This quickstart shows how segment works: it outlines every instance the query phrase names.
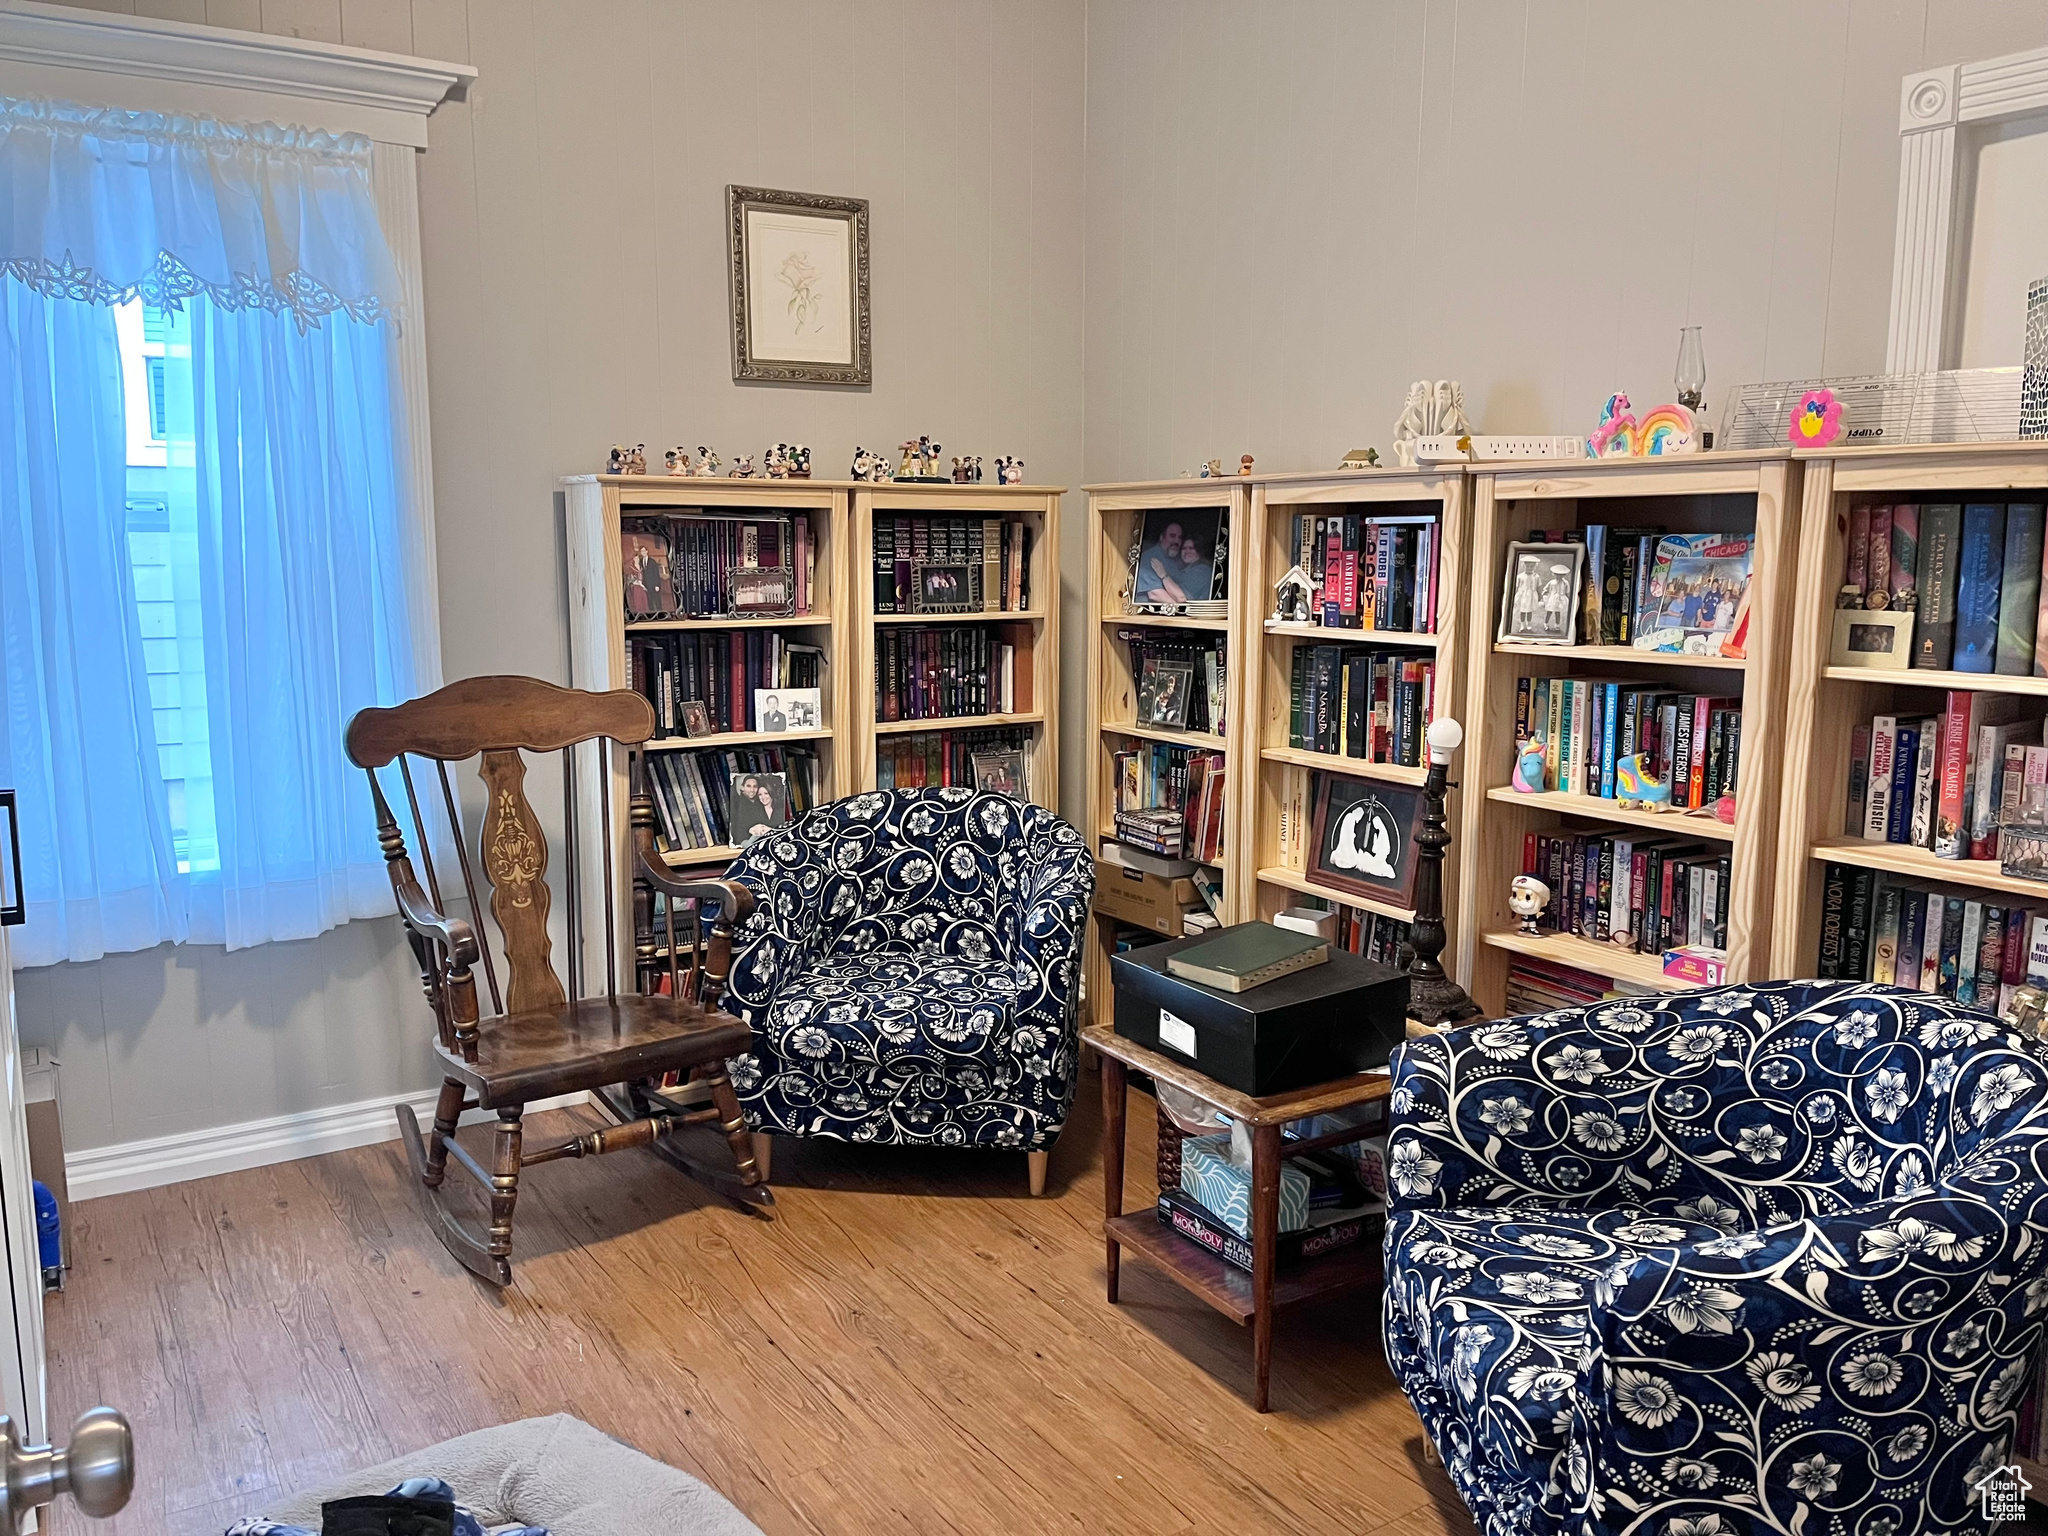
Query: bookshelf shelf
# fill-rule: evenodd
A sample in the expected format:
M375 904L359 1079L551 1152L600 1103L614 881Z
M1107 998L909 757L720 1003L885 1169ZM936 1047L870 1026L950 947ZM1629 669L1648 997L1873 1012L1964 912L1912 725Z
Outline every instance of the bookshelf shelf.
M874 734L881 736L948 730L967 730L1009 726L1035 726L1043 723L1047 717L1042 711L1025 712L882 722L875 722L871 728Z
M1261 748L1260 755L1263 761L1335 773L1343 776L1377 780L1406 785L1420 786L1428 776L1426 767L1383 763L1284 746Z
M1492 648L1495 655L1597 662L1603 665L1643 665L1664 667L1712 668L1740 671L1748 668L1748 660L1721 656L1707 656L1635 649L1630 646L1589 645L1557 646L1495 642Z
M2048 484L2048 443L2012 443L1845 449L1805 457L1796 609L1791 623L1784 787L1780 818L1772 971L1785 976L1818 974L1827 865L1879 871L1879 888L1901 882L1985 893L1991 906L2039 903L2048 912L2048 884L2006 877L1995 860L1949 860L1912 844L1876 842L1846 835L1852 748L1859 729L1878 716L1943 716L1948 692L2048 701L2048 677L1944 670L1879 670L1830 666L1835 616L1832 595L1841 586L1852 513L1864 506L1927 505L1991 502L2039 503ZM2029 719L2042 711L2035 705L2022 710Z
M1177 746L1213 751L1228 751L1228 740L1221 735L1140 725L1127 721L1102 721L1101 730L1105 735L1120 735Z
M1648 812L1631 809L1626 802L1604 797L1550 790L1540 794L1525 794L1505 785L1488 788L1485 798L1496 803L1533 811L1543 810L1687 837L1735 842L1736 828L1709 815L1696 812Z
M1318 624L1289 622L1267 617L1261 629L1268 637L1326 641L1342 637L1349 643L1437 649L1441 642L1440 634L1387 630L1359 631L1329 628Z
M628 634L671 632L742 630L769 630L811 628L828 628L835 622L829 614L812 614L764 617L723 617L635 620L625 622L624 631Z
M871 619L877 625L910 625L947 626L970 623L1031 623L1043 621L1048 615L1042 607L1019 611L979 610L968 612L944 613L874 614Z
M1522 936L1507 906L1510 882L1522 869L1526 837L1556 833L1670 835L1727 861L1727 974L1736 982L1781 973L1770 969L1780 766L1787 748L1785 661L1796 563L1800 466L1787 451L1575 463L1566 468L1502 463L1469 465L1473 502L1467 621L1475 638L1464 684L1466 742L1461 772L1486 790L1465 796L1459 830L1463 861L1454 968L1489 1014L1505 1010L1510 967L1517 954L1545 958L1634 987L1676 990L1663 976L1659 958L1564 932ZM1651 528L1670 533L1745 531L1753 534L1747 659L1637 650L1631 645L1542 646L1493 641L1510 545L1542 530L1579 531L1593 526ZM1742 726L1735 825L1704 815L1633 812L1614 799L1571 793L1518 794L1505 784L1514 762L1518 679L1612 679L1616 674L1679 697L1740 698Z
M1274 866L1256 870L1256 878L1263 884L1302 894L1325 898L1332 902L1352 906L1402 922L1413 922L1415 915L1414 910L1328 886L1289 868Z
M747 747L795 742L832 740L834 731L827 729L772 732L761 731L717 733L699 738L656 738L644 744L647 751L682 751Z
M1213 619L1179 616L1161 616L1113 612L1098 615L1099 622L1105 626L1122 627L1142 627L1150 629L1174 629L1226 634L1231 627L1229 619Z
M663 854L664 862L673 868L697 868L709 865L726 866L742 851L737 845L724 844L708 847L669 851Z

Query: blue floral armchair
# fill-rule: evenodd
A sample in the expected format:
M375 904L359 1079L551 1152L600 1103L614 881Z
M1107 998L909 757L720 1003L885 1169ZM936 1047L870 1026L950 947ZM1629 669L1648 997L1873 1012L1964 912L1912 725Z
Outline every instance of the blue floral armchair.
M736 940L727 1004L753 1030L754 1050L729 1065L749 1122L757 1132L884 1143L1004 1147L1040 1152L1058 1137L1074 1093L1080 951L1093 889L1093 864L1080 833L1048 809L962 788L865 793L822 806L750 845L728 872L757 896L755 914Z
M1973 1485L2008 1457L2048 1311L2048 1058L1987 1015L1930 995L1856 983L1787 983L1633 1000L1461 1028L1404 1046L1394 1057L1384 1329L1388 1360L1487 1536L1879 1536L1984 1529Z

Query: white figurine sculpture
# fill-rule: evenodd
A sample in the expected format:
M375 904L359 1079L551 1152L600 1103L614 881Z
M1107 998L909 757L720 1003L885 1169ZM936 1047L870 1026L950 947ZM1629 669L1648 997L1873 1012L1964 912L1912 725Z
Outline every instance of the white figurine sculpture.
M1465 412L1461 384L1453 380L1416 380L1409 385L1402 412L1395 425L1393 449L1401 467L1414 468L1417 462L1415 443L1417 439L1439 435L1460 436L1471 431Z

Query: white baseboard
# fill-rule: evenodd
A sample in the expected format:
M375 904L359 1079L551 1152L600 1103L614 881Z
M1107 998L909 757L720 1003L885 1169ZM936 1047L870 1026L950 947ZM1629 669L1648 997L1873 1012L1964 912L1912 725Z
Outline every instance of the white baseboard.
M335 1152L397 1139L396 1105L410 1103L423 1122L430 1118L436 1101L436 1090L417 1093L388 1096L297 1113L66 1153L65 1168L69 1199L76 1201L124 1193ZM579 1093L529 1103L528 1112L587 1103L590 1095ZM472 1110L463 1123L493 1118L489 1112Z

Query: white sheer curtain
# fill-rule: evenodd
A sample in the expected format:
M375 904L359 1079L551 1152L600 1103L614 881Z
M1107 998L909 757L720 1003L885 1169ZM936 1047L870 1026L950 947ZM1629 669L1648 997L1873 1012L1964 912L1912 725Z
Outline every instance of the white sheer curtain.
M20 789L30 919L15 947L18 963L37 964L186 939L238 946L309 936L341 922L393 910L364 781L341 754L342 728L357 709L410 697L439 683L409 637L432 628L432 594L410 576L403 553L421 533L411 495L395 334L401 289L374 209L367 140L281 128L0 99L0 296L8 320L0 382L0 620L7 642L0 778ZM162 541L178 659L167 667L162 635L139 627L128 540L137 426L127 421L112 306L140 302L173 340L151 380L161 412Z

